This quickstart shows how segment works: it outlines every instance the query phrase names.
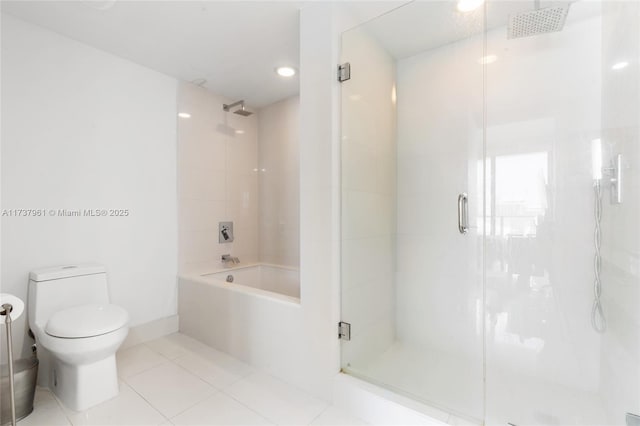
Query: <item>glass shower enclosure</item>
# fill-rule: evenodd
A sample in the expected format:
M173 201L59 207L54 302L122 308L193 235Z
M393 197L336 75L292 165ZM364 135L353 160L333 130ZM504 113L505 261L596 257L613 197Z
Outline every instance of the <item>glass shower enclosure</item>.
M342 82L342 321L351 325L350 339L341 342L342 371L432 406L438 420L493 425L623 425L638 420L640 406L640 2L612 1L552 2L546 1L415 1L343 33L341 59L350 65L351 78Z

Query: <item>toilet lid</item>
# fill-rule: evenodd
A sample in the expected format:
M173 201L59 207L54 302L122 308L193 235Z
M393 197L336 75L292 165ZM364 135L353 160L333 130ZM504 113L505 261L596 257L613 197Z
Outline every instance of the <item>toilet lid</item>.
M45 332L49 335L56 337L67 338L79 338L96 336L112 332L128 324L129 318L127 311L119 306L110 304L89 304L66 309L58 312L51 316L45 327Z

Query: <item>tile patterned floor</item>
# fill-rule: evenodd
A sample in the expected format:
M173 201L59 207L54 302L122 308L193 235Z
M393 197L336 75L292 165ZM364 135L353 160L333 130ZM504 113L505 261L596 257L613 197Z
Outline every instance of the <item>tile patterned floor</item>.
M34 413L19 422L19 426L98 425L124 425L128 426L147 425L296 425L335 426L362 425L366 423L269 375L253 369L244 363L182 334L178 333L120 351L117 355L120 384L120 393L118 397L83 412L74 412L63 407L50 391L43 388L37 388Z

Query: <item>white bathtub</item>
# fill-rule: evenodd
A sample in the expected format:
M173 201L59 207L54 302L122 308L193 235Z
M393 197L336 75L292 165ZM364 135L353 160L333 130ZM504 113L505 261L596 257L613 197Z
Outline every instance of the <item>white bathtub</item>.
M236 286L243 286L265 291L261 295L272 296L265 293L269 292L298 299L300 295L299 274L297 269L265 264L255 264L257 265L242 266L224 270L220 272L201 274L205 280L210 279L222 282L225 287L241 291L244 290Z
M274 265L257 264L215 271L184 273L179 276L178 308L180 331L215 348L280 377L286 377L299 352L297 336L303 332L301 315L298 270ZM226 281L228 275L233 275L233 282Z

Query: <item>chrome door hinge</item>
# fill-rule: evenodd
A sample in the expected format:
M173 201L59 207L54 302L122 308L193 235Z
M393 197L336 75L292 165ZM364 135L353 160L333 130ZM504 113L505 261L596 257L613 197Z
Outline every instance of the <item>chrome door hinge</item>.
M350 64L349 62L345 62L345 63L338 65L338 80L339 82L343 82L350 79Z
M345 340L349 341L351 338L351 324L344 322L339 322L338 327L339 325L339 330L338 335L339 339Z

